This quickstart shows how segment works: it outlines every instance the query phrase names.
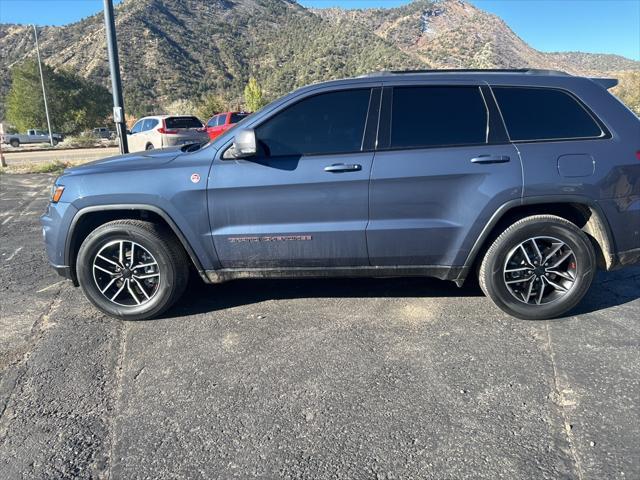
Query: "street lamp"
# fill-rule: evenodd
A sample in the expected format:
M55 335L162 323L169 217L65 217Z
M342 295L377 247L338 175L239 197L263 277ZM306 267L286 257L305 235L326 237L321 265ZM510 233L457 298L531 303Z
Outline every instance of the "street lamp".
M43 95L49 137L50 144L53 146L53 139L50 120L47 100L45 87L44 82L42 66L39 45L36 25L32 24L34 32L36 48L40 76Z
M104 12L108 53L111 76L113 101L114 105L113 110L113 116L116 127L119 140L120 152L123 154L128 153L128 147L126 131L126 125L119 64L113 7L112 0L104 0Z

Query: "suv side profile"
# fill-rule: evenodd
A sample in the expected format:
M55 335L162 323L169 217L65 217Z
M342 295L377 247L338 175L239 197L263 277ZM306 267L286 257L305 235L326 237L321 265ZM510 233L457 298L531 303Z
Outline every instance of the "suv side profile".
M190 266L208 283L254 277L429 276L461 283L477 274L482 289L504 312L523 319L545 319L563 315L577 305L587 292L598 268L609 270L640 262L640 120L606 90L617 81L570 76L561 72L530 70L502 71L452 71L386 72L306 86L272 103L207 144L115 157L66 170L53 186L52 200L42 221L49 260L57 271L81 286L88 299L103 312L128 320L157 316L170 307L185 290Z

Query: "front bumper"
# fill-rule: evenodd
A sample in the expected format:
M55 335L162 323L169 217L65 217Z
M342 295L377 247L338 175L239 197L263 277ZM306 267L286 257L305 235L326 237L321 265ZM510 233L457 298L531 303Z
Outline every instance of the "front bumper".
M70 228L72 221L78 210L69 203L59 202L57 204L49 203L46 211L40 218L42 228L42 232L48 259L49 262L56 272L65 278L72 279L76 285L75 276L65 257L67 249L67 234Z

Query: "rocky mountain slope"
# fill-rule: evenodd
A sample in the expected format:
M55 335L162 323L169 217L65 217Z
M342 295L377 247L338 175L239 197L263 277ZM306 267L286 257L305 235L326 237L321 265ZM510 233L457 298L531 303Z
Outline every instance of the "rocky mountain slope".
M307 83L383 69L527 67L560 69L573 73L589 73L640 70L640 63L614 55L596 55L576 52L542 53L528 46L500 19L461 0L419 0L395 9L344 10L336 9L313 10L304 8L293 0L125 0L115 11L127 108L137 114L161 110L163 105L178 99L195 99L208 92L218 93L232 103L238 103L249 75L255 75L271 98ZM53 68L68 68L108 87L109 78L103 17L99 14L63 27L44 27L39 30L43 57ZM34 54L32 31L27 26L0 24L0 97L4 97L9 87L11 66Z

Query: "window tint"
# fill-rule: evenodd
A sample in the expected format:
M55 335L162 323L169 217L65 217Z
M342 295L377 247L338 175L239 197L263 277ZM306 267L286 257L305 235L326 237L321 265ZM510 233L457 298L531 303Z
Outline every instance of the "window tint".
M357 89L320 94L303 100L281 112L256 129L257 137L271 156L287 155L344 153L360 151L369 103L370 89Z
M247 113L232 113L231 116L230 123L233 124L234 124L239 122L250 114Z
M512 141L525 140L560 139L594 137L598 137L602 135L601 129L585 109L571 96L567 93L559 90L538 88L504 87L492 87Z
M212 117L207 124L208 127L213 127L217 126L217 122L219 118L217 115L213 117Z
M225 114L220 114L218 118L217 125L220 126L224 126L226 122L227 116L226 112Z
M487 112L485 104L478 87L395 87L393 91L393 99L391 129L391 148L428 147L451 145L482 144L486 143L487 129Z
M169 117L165 119L165 124L167 129L190 128L200 128L203 126L201 122L198 118L194 117Z
M141 121L136 122L132 128L131 131L132 134L139 133L141 130L142 132L142 126L144 122L144 120L139 120Z

